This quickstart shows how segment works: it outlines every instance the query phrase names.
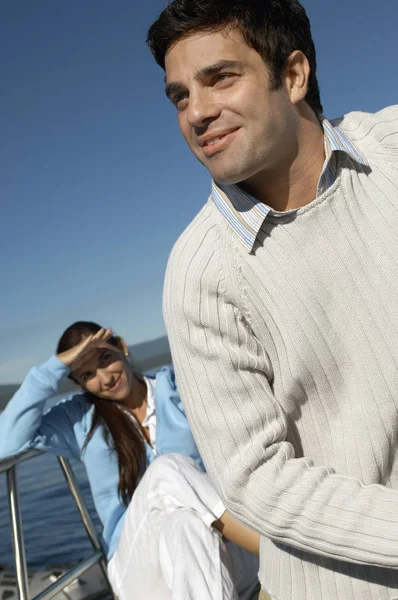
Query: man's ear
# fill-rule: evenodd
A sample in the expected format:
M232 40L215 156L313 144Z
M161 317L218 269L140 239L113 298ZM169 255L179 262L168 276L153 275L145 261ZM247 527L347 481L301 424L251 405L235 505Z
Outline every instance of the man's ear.
M302 52L297 50L292 53L288 58L285 73L285 79L288 93L293 104L297 104L301 101L305 99L308 91L310 72L311 71L308 59Z

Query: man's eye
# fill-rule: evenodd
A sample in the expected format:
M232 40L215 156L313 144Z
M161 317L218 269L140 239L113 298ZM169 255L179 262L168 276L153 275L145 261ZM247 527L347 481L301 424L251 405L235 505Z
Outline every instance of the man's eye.
M216 82L226 81L232 77L233 77L233 74L231 73L219 73L216 77Z
M188 97L188 93L186 92L182 92L174 96L172 103L178 108L178 107L183 100L184 100Z

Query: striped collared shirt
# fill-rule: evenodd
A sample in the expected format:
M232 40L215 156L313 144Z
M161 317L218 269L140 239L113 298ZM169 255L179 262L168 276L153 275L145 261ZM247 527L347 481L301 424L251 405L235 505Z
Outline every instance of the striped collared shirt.
M253 197L244 191L237 185L222 185L212 182L212 199L219 210L228 223L238 236L249 252L251 252L260 229L265 219L269 215L279 216L294 213L298 209L282 212L276 211ZM322 119L324 135L325 160L318 184L317 197L323 193L335 182L337 175L337 152L341 151L349 155L353 160L362 165L367 166L368 162L342 131L326 119Z

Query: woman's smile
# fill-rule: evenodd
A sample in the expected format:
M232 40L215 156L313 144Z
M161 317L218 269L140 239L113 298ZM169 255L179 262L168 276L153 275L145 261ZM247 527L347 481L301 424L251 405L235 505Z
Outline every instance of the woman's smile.
M105 392L107 392L107 393L116 391L120 386L122 381L122 374L120 374L115 383L113 386L106 388Z

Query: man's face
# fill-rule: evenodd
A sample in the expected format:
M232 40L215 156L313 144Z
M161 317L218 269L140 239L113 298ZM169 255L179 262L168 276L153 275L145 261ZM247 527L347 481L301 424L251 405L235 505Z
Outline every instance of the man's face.
M279 90L272 90L268 68L259 54L246 44L240 32L235 29L228 32L197 33L182 39L170 48L166 56L166 93L177 109L180 129L191 150L218 183L236 183L250 180L278 168L289 153L289 142L296 126L296 114L285 84Z

